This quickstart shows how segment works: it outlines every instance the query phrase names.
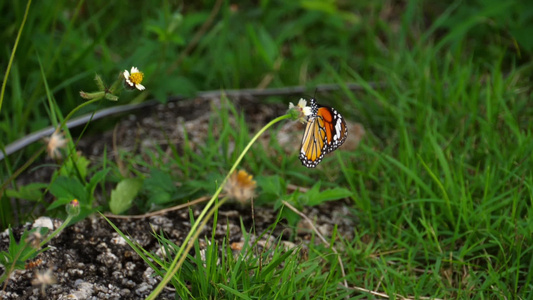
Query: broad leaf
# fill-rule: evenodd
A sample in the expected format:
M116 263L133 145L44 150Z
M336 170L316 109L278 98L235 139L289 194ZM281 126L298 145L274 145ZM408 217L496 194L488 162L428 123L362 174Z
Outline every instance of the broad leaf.
M318 205L324 202L329 201L337 200L349 197L353 194L348 190L344 188L334 188L332 189L325 190L317 194L310 196L308 199L307 205L312 206Z
M109 204L111 212L114 214L119 214L125 211L130 208L132 203L134 199L137 195L141 188L144 180L137 178L127 178L118 183L115 189L111 193L111 199Z
M173 195L177 194L177 188L174 184L174 182L170 175L157 169L152 169L149 178L144 179L144 188L148 194L149 197L148 202L152 204L159 205L167 203L173 200Z
M53 183L50 187L50 193L58 198L69 198L70 200L77 199L83 204L88 203L87 194L83 185L79 181L76 177L71 177L59 176Z

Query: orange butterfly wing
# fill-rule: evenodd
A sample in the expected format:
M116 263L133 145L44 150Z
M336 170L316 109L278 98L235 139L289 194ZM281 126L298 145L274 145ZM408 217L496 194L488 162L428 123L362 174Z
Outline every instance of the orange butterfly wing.
M300 155L300 159L303 165L309 168L314 168L320 163L324 155L333 151L343 144L347 137L347 131L346 124L343 117L333 108L318 105L314 99L311 99L311 107L312 113L309 117L302 141Z

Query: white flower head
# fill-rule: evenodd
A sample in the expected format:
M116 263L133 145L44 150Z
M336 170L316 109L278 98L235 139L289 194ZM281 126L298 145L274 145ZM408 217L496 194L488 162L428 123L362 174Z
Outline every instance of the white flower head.
M66 148L68 140L64 138L64 135L57 130L50 136L51 137L45 138L45 142L47 142L47 148L48 156L53 159L61 159L62 157L60 150Z
M130 88L135 88L139 90L144 90L145 88L141 83L143 79L144 75L143 73L139 71L137 67L132 67L130 72L129 73L126 69L123 73L125 80L127 84Z
M41 285L41 294L44 298L46 288L47 286L55 284L57 282L53 274L51 269L49 269L45 271L39 271L35 274L35 278L31 281L32 285L37 286Z
M294 118L300 121L302 123L306 123L307 121L307 117L312 114L312 112L311 107L307 106L307 102L305 99L301 98L296 106L291 102L289 104L289 110L292 111L296 111L297 113L297 118Z

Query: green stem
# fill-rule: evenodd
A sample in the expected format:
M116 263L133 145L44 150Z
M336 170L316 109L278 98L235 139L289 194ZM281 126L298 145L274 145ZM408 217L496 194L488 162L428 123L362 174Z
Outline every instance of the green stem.
M198 237L202 231L203 230L197 230L192 237L183 252L183 255L176 257L179 257L179 262L178 260L176 271L180 268L187 256L187 255L194 244L194 242ZM209 220L216 210L224 204L228 199L229 198L225 197L219 202L209 211L204 219L201 223L199 227L202 228L206 225Z
M64 230L67 225L68 225L75 215L70 215L70 213L67 218L61 225L61 226L49 235L48 235L46 239L41 242L38 249L32 248L32 251L30 251L24 256L20 258L20 260L24 261L28 260L31 256L35 254L35 252L44 247L50 240L56 236L62 231ZM7 284L7 277L14 271L16 262L19 261L20 256L24 251L28 245L25 243L24 247L17 253L13 260L13 264L9 270L8 270L7 266L5 271L0 278L0 283L5 282L4 287L4 291Z
M3 194L9 183L16 178L25 170L39 157L41 153L45 151L46 147L47 146L42 146L41 149L36 152L25 162L23 166L22 166L13 173L0 187L0 202L2 198L3 200Z
M11 54L5 74L0 94L0 111L2 110L1 109L5 92L8 76L10 72L17 48L21 35L23 29L28 15L31 4L31 0L28 0L28 1L23 19L16 38L12 53Z
M77 111L86 106L101 100L104 97L100 97L98 98L92 99L83 103L79 105L70 112L61 123L59 127L60 128L62 128L66 123Z
M11 273L13 271L9 272L8 273L7 267L6 269L2 275L1 277L0 275L0 283L4 283L3 290L4 291L6 290L7 286L7 278Z
M254 143L265 131L273 125L283 120L291 117L288 113L273 120L266 125L254 136L237 159L221 184L210 200L204 208L189 232L183 243L186 247L186 252L184 247L181 247L169 268L171 271L167 273L160 283L156 288L146 299L154 299L168 283L181 266L190 249L189 244L191 237L195 236L199 226L202 222L203 225L203 220L210 208L218 197L230 175L234 172L236 168ZM222 204L225 201L221 201Z
M68 215L66 220L62 223L60 227L58 228L53 232L49 235L48 234L47 238L40 243L40 247L42 247L58 234L65 228L66 228L72 219L73 219L74 215Z
M59 227L53 232L46 237L39 245L39 249L43 248L50 240L56 236L62 231L65 229L65 228L70 222L73 219L74 215L68 215L66 220L62 223L60 227ZM24 262L28 259L33 255L36 250L35 251L31 251L21 258Z

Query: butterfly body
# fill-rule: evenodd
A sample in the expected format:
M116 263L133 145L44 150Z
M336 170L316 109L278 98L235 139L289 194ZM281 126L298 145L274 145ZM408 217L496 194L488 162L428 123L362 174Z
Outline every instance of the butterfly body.
M315 168L321 161L325 154L329 153L335 150L343 144L347 137L347 130L346 123L342 115L333 108L317 104L315 99L310 99L311 114L308 119L305 131L302 139L300 155L299 157L303 165L309 168Z

